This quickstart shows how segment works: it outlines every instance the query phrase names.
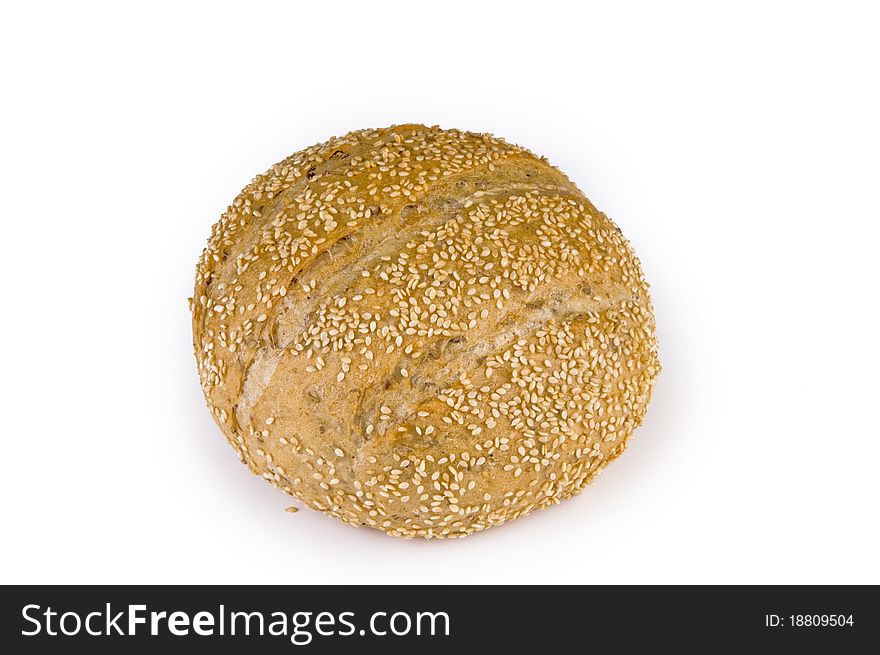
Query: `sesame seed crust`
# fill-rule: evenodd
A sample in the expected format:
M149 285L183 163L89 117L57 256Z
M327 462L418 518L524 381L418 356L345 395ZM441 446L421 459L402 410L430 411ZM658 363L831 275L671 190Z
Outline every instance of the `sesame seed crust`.
M242 461L253 471L308 506L354 525L366 525L400 537L461 537L577 495L608 462L619 455L644 416L660 366L648 287L635 254L616 226L586 199L569 179L543 159L491 136L413 124L353 132L294 154L252 181L220 218L197 265L192 307L194 348L205 397L214 418Z

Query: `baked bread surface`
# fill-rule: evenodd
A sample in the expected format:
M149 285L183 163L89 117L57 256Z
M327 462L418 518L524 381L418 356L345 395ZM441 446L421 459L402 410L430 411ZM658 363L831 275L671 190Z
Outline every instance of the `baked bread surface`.
M457 537L496 525L576 495L611 460L618 456L645 414L659 366L652 309L639 262L618 228L558 170L526 150L490 136L413 124L352 132L296 153L253 180L220 218L197 265L192 310L194 347L203 391L213 417L246 466L308 506L352 524L373 527L401 537Z

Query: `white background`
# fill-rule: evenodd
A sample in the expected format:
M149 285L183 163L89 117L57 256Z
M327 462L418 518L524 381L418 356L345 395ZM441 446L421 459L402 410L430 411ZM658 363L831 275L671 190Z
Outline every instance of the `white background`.
M7 583L309 582L880 583L877 270L880 163L877 17L869 3L636 3L541 3L182 3L7 3L0 16L2 215L2 527L0 581ZM401 541L306 511L284 513L292 501L242 467L206 411L195 371L187 306L196 262L214 222L250 178L294 151L353 129L411 121L493 133L547 156L619 224L637 250L653 289L664 366L648 416L625 454L577 499L462 541Z

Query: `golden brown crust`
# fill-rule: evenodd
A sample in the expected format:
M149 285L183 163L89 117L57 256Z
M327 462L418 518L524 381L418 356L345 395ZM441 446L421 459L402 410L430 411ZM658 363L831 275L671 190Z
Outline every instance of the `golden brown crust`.
M642 421L659 368L652 310L639 263L620 231L558 170L523 149L486 135L412 125L354 132L293 155L254 180L219 220L197 267L193 309L194 346L207 403L228 440L251 469L309 506L353 524L378 528L396 536L449 537L469 534L574 495L625 447L627 438Z

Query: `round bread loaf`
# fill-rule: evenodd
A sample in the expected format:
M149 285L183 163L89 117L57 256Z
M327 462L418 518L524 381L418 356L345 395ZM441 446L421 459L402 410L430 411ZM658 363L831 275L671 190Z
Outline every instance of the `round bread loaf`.
M615 224L597 210L563 173L526 150L488 135L414 125L355 131L294 154L252 180L218 221L197 266L192 308L194 345L201 385L214 418L246 466L308 506L352 524L373 527L401 537L458 537L514 519L578 493L608 462L618 456L645 414L659 366L652 309L639 261Z

